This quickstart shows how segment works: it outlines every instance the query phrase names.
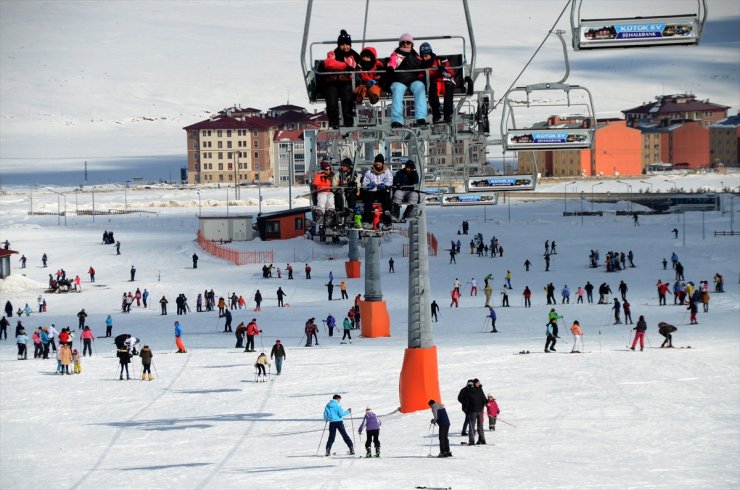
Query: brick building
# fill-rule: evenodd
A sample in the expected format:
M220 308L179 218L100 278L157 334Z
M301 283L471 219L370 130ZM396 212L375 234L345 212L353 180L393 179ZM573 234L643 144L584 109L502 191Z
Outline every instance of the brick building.
M655 125L664 127L684 121L695 121L700 122L700 126L707 128L712 124L727 117L727 111L729 107L712 103L707 100L697 100L693 94L657 95L655 102L645 103L637 107L623 111L628 126L635 127L649 125Z
M727 167L736 167L740 166L740 114L719 121L713 124L709 128L710 164L714 165L721 163Z

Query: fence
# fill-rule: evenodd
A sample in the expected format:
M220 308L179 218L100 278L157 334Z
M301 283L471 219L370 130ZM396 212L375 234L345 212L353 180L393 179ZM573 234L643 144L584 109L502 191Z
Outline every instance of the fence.
M197 240L200 246L203 250L211 255L230 261L236 265L255 264L266 264L273 263L273 251L239 251L207 239L202 234L200 229L197 234Z
M434 234L430 232L427 233L428 256L437 256L438 242ZM408 238L408 230L405 228L399 228L394 231L398 234L404 236ZM403 249L403 256L408 258L409 254L409 244L404 242Z
M714 231L714 236L733 236L740 235L740 231Z

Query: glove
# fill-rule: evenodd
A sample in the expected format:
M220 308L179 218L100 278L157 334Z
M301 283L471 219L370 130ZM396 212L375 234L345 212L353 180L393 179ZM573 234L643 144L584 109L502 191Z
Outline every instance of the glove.
M374 189L375 187L375 183L371 182L370 181L367 185L367 189L370 190Z
M436 425L436 421L435 419L431 419L430 423L433 425Z
M378 186L378 190L382 191L386 190L386 185L384 184L379 184Z
M378 83L374 80L369 80L366 84L367 88L370 88L377 84Z
M347 57L344 61L347 66L349 71L355 70L357 65L355 59L351 57Z

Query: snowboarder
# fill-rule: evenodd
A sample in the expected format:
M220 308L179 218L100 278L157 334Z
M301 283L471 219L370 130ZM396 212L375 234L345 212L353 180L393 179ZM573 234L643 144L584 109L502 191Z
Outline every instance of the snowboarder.
M444 404L439 403L432 399L428 402L433 414L431 424L438 426L439 432L439 436L438 434L440 451L438 457L452 457L452 453L450 452L449 439L448 435L449 433L450 421Z
M329 435L326 446L326 456L331 455L331 448L334 442L338 430L348 447L350 455L354 455L354 450L352 440L347 434L343 422L343 417L352 413L351 407L345 411L341 405L341 395L335 394L332 399L325 407L323 415L325 422L329 423Z
M286 357L285 349L280 340L276 340L272 348L270 357L275 359L277 375L281 375L282 364Z
M376 414L372 411L370 407L366 407L365 415L359 427L358 432L361 435L364 428L366 428L366 440L365 444L366 452L366 458L371 458L371 441L374 445L375 449L375 457L380 457L380 449L379 434L381 423Z

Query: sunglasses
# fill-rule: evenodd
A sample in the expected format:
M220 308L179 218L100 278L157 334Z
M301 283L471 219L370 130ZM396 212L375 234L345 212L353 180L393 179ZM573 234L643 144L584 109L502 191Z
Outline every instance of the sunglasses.
M399 45L413 45L413 43L409 41L401 41L400 40Z

